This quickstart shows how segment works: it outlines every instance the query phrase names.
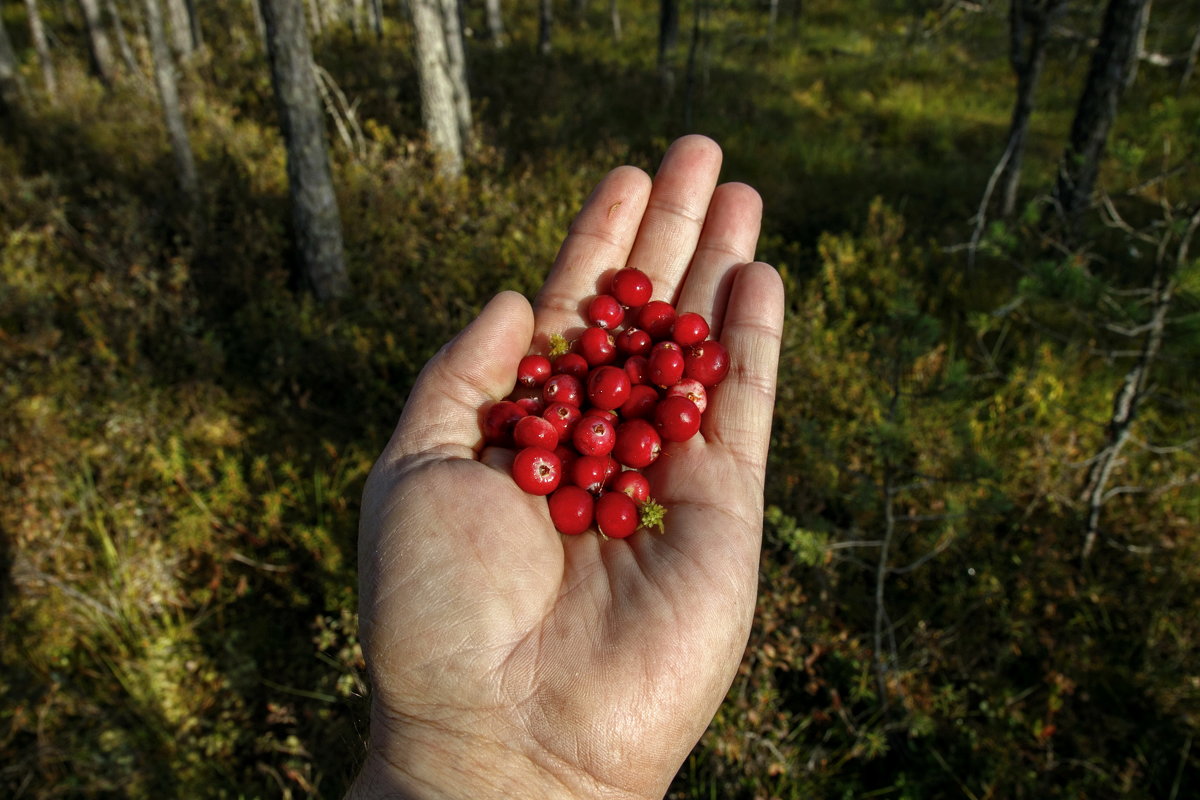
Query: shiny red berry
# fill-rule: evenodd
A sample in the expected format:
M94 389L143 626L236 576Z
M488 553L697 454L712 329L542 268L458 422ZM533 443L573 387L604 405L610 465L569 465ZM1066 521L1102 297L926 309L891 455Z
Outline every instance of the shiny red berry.
M558 488L562 475L561 462L558 456L552 451L537 447L528 447L519 451L513 460L512 473L514 480L523 491L535 495L546 495Z
M547 406L557 403L563 403L579 407L584 399L583 387L580 379L568 374L559 374L550 377L542 387L542 397Z
M697 344L708 337L710 330L709 325L702 315L694 312L686 312L676 316L673 324L671 338L678 344L685 347Z
M610 295L596 295L588 304L586 316L591 325L609 330L616 330L624 320L625 312L621 303L614 297Z
M715 386L725 378L730 368L730 362L727 349L717 341L706 340L685 350L685 362L684 377L697 380L708 389Z
M675 384L682 378L685 366L685 359L683 351L672 341L663 341L655 345L648 358L647 375L647 382L662 387L667 387Z
M625 361L624 368L633 385L644 384L648 382L648 359L644 356L637 355L628 357Z
M571 352L563 354L557 357L553 363L553 370L555 374L569 374L581 380L584 379L589 369L587 361L580 354Z
M653 290L650 278L644 273L634 268L624 268L615 273L610 283L610 293L622 304L629 307L640 307L649 301Z
M590 368L613 363L616 359L617 353L614 338L610 332L602 328L596 327L588 327L580 336L576 343L579 354L583 356Z
M552 366L550 360L545 356L537 354L530 354L522 358L518 365L517 376L518 383L527 387L539 387L552 375Z
M707 392L702 384L698 380L685 378L668 388L665 396L680 396L685 397L695 403L701 414L705 413L707 406Z
M637 505L625 492L609 491L601 496L596 502L594 511L597 528L604 535L611 538L625 538L633 534L639 526L639 517Z
M621 468L613 458L606 456L594 456L580 455L572 463L570 475L570 482L576 486L597 495L609 485Z
M565 535L579 535L592 526L594 511L594 498L590 493L574 485L567 484L559 487L548 499L550 517L556 529Z
M564 403L551 403L545 410L542 416L554 426L561 442L569 442L575 426L581 418L581 412L579 407Z
M622 472L614 479L611 489L615 492L622 492L628 495L638 504L646 502L650 497L650 484L645 475L638 471L630 469Z
M650 301L639 310L636 319L636 325L647 332L654 341L669 339L676 314L673 306L665 301Z
M662 399L657 405L654 412L654 424L664 441L673 442L683 442L695 435L700 427L701 415L695 403L684 397L675 396Z
M582 455L599 456L609 455L614 445L616 437L616 429L614 423L609 419L596 416L588 416L577 425L572 435L572 441L577 451Z
M644 356L650 351L653 341L647 332L635 327L627 327L615 336L615 343L619 353L628 356Z
M611 410L619 408L629 397L631 386L630 379L623 368L615 366L600 366L589 374L587 382L587 397L591 404L598 409Z
M539 416L527 416L518 420L513 430L513 439L517 447L523 448L530 447L540 447L547 450L553 450L557 447L559 440L559 435L555 426L549 421Z
M661 452L662 440L654 425L643 419L633 419L623 423L617 428L615 444L611 456L624 466L636 469L646 468L658 458Z

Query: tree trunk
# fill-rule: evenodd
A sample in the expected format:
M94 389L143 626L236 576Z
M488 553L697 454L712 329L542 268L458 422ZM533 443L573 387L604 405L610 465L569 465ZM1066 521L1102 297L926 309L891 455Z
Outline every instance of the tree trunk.
M370 6L371 14L371 24L377 40L381 40L383 36L383 17L382 0L371 0Z
M613 35L615 41L619 43L622 39L622 29L620 12L618 0L610 0L610 16Z
M90 63L93 73L106 85L112 85L115 75L111 45L102 24L101 13L97 0L78 0L80 5L88 38Z
M144 5L155 79L176 168L179 184L193 214L199 207L199 188L193 155L181 107L178 91L174 64L167 43L159 0L144 0Z
M342 230L326 145L323 114L315 81L312 53L306 30L303 9L297 0L262 0L262 10L267 34L268 56L286 150L289 191L298 250L304 274L319 300L325 300L345 295L350 288L344 264Z
M204 43L200 24L198 11L195 0L186 0L186 4L192 40L193 49L198 50L202 48Z
M1066 0L1012 0L1010 7L1010 61L1017 80L1017 91L1008 136L1009 158L1001 179L1002 203L1002 216L1011 216L1015 209L1027 133L1034 106L1034 96L1044 65L1050 30L1066 6Z
M1142 55L1145 51L1145 44L1151 12L1152 0L1147 0L1137 19L1134 41L1134 45L1122 89L1129 89L1136 80Z
M553 23L553 11L552 0L540 0L539 9L539 52L543 55L549 55L552 49L551 34Z
M500 0L486 0L486 19L490 40L494 47L499 48L503 47L504 41L504 31L501 6Z
M674 71L672 61L672 54L678 39L679 27L678 0L660 0L660 24L657 62L664 93L664 99L669 98L673 92L674 84Z
M189 59L194 49L191 30L191 22L185 0L165 0L166 6L166 29L169 35L170 47L177 57L183 62Z
M105 7L108 12L122 58L131 75L142 76L142 67L134 53L125 32L123 21L114 0L105 0Z
M38 57L43 79L43 86L48 96L53 97L57 95L57 84L55 71L50 54L48 42L37 2L37 0L25 0L25 4L31 36Z
M356 38L362 35L364 28L365 13L364 0L352 0L351 7L351 28Z
M1116 116L1118 100L1136 43L1137 21L1148 0L1109 0L1098 42L1093 54L1085 86L1080 98L1059 172L1055 195L1069 237L1073 236L1083 212L1089 205L1110 128Z
M1 17L0 18L0 116L9 115L21 104L23 92L17 59Z
M461 142L465 153L470 153L473 149L473 125L463 37L459 13L460 9L459 0L440 0L448 61L447 65L454 96L455 113Z
M256 31L264 52L267 50L267 45L265 24L263 20L261 5L259 0L250 0L251 7Z
M1197 61L1200 56L1200 26L1198 26L1189 49L1188 56L1186 57L1177 92L1181 96L1195 69Z
M313 32L313 36L321 36L323 29L323 22L319 0L308 0L308 7L311 27Z
M456 106L454 86L450 71L442 8L439 0L412 0L411 7L415 39L415 49L423 122L431 146L437 159L439 172L447 178L461 175L463 167L463 145Z

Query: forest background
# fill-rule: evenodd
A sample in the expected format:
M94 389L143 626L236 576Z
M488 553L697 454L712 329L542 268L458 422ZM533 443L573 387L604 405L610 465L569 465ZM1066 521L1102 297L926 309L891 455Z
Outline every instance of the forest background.
M684 131L712 134L727 153L723 179L752 183L766 201L760 254L783 273L790 298L773 435L759 609L744 661L725 704L673 783L671 798L1188 798L1200 789L1200 243L1199 6L1192 0L1093 3L1022 0L688 0L443 5L444 44L462 43L470 115L451 151L429 121L415 27L432 2L304 2L315 67L292 70L317 88L340 223L333 272L317 273L297 228L266 45L272 29L250 1L4 0L0 65L0 793L7 797L338 797L362 756L367 694L355 622L357 504L363 481L421 364L498 290L539 287L573 214L597 179L621 162L652 168L668 141ZM95 48L97 27L108 36L108 62Z

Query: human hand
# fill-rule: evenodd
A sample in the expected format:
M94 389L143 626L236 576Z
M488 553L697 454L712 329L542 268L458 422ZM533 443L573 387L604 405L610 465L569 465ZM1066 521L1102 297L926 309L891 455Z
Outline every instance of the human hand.
M350 797L570 797L659 798L723 701L744 651L755 603L763 508L763 485L783 314L783 287L775 269L753 261L762 208L757 192L742 184L716 185L722 155L714 142L694 135L673 143L653 181L636 167L620 167L601 181L572 225L545 285L532 305L515 293L501 293L422 370L389 443L366 481L360 528L360 631L373 688L369 753ZM658 299L672 300L680 311L700 311L729 351L733 368L712 394L699 436L672 446L647 471L657 500L668 508L665 534L639 532L627 539L606 541L593 534L563 537L550 522L545 498L522 493L507 472L512 451L481 447L480 409L512 391L518 361L532 348L544 353L548 335L582 327L581 305L614 270L628 264L649 274Z

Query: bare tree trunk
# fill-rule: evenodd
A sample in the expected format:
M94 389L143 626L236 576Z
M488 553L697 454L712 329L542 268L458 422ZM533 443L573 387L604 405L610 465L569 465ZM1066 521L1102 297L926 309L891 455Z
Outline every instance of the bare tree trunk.
M443 13L439 0L412 0L411 7L415 38L415 49L423 122L431 146L438 161L439 172L445 177L458 177L463 171L463 146L448 52Z
M1198 26L1193 38L1184 67L1177 92L1182 95L1195 69L1197 61L1200 56L1200 26Z
M460 138L465 153L470 153L473 149L473 125L464 45L459 13L460 11L459 0L439 0L441 8L445 36L449 75L454 95L455 112Z
M1126 375L1114 399L1112 415L1107 428L1108 442L1093 461L1087 477L1084 496L1088 511L1081 557L1086 561L1092 552L1100 530L1100 521L1103 505L1110 496L1107 486L1146 394L1150 371L1161 347L1167 323L1167 314L1173 299L1179 270L1187 264L1190 241L1200 223L1200 209L1192 215L1183 233L1174 260L1160 247L1152 288L1153 303L1150 322L1145 326L1146 336L1138 360Z
M486 0L486 20L491 43L497 48L503 47L504 41L504 30L501 5L500 0Z
M265 24L263 20L261 5L259 0L249 0L251 6L255 27L259 40L262 45L264 52L267 50L267 44Z
M193 155L181 107L178 91L174 64L167 44L161 11L157 0L143 0L155 78L170 143L176 166L177 178L190 210L195 214L199 207L199 187Z
M1147 0L1136 22L1136 29L1134 38L1135 42L1122 89L1129 89L1137 79L1141 58L1145 51L1145 44L1153 0Z
M1008 136L1008 160L1002 175L1002 216L1011 216L1015 209L1020 180L1026 136L1034 107L1034 95L1044 66L1050 29L1066 7L1066 0L1012 0L1010 7L1010 61L1017 80L1017 91Z
M1069 237L1073 236L1083 212L1089 205L1110 129L1116 116L1118 100L1135 46L1137 22L1148 0L1109 0L1098 42L1093 54L1087 78L1074 118L1068 143L1060 166L1055 197Z
M103 27L100 9L97 0L79 0L79 5L81 9L88 38L91 67L94 74L106 85L112 85L115 77L111 44Z
M660 0L660 22L657 63L664 94L664 103L673 94L674 82L674 69L671 61L673 52L678 39L679 25L678 0Z
M356 38L363 33L365 16L364 0L352 0L351 7L351 26L353 32Z
M142 76L142 68L133 51L125 32L123 21L114 0L105 0L105 7L108 12L122 58L131 75Z
M170 48L183 63L189 58L194 50L191 31L191 22L185 0L166 0L166 30L169 36Z
M371 20L372 28L376 36L377 40L381 40L383 36L383 21L384 17L382 5L382 0L371 0L370 6L371 12Z
M312 32L314 37L322 35L323 27L322 11L320 7L319 0L308 0L308 7Z
M768 21L767 40L768 46L773 43L776 26L778 18L779 8L779 0L769 0L768 13Z
M10 115L21 103L24 92L22 87L17 59L1 16L0 18L0 115Z
M615 41L619 43L622 39L622 29L620 12L618 0L610 0L610 16L613 35Z
M539 52L543 55L549 55L552 49L551 35L553 24L553 11L552 0L540 0L539 7Z
M193 49L198 50L203 48L204 44L197 6L195 0L186 0L186 4L190 26Z
M25 0L25 4L30 30L31 39L37 53L42 74L43 86L47 95L53 98L57 95L57 85L56 76L52 60L50 55L49 46L39 8L36 0Z
M344 262L340 216L329 163L322 110L315 81L313 60L302 8L296 0L263 0L262 8L267 35L269 61L286 149L289 189L295 233L303 271L318 298L323 301L345 295L350 288Z

